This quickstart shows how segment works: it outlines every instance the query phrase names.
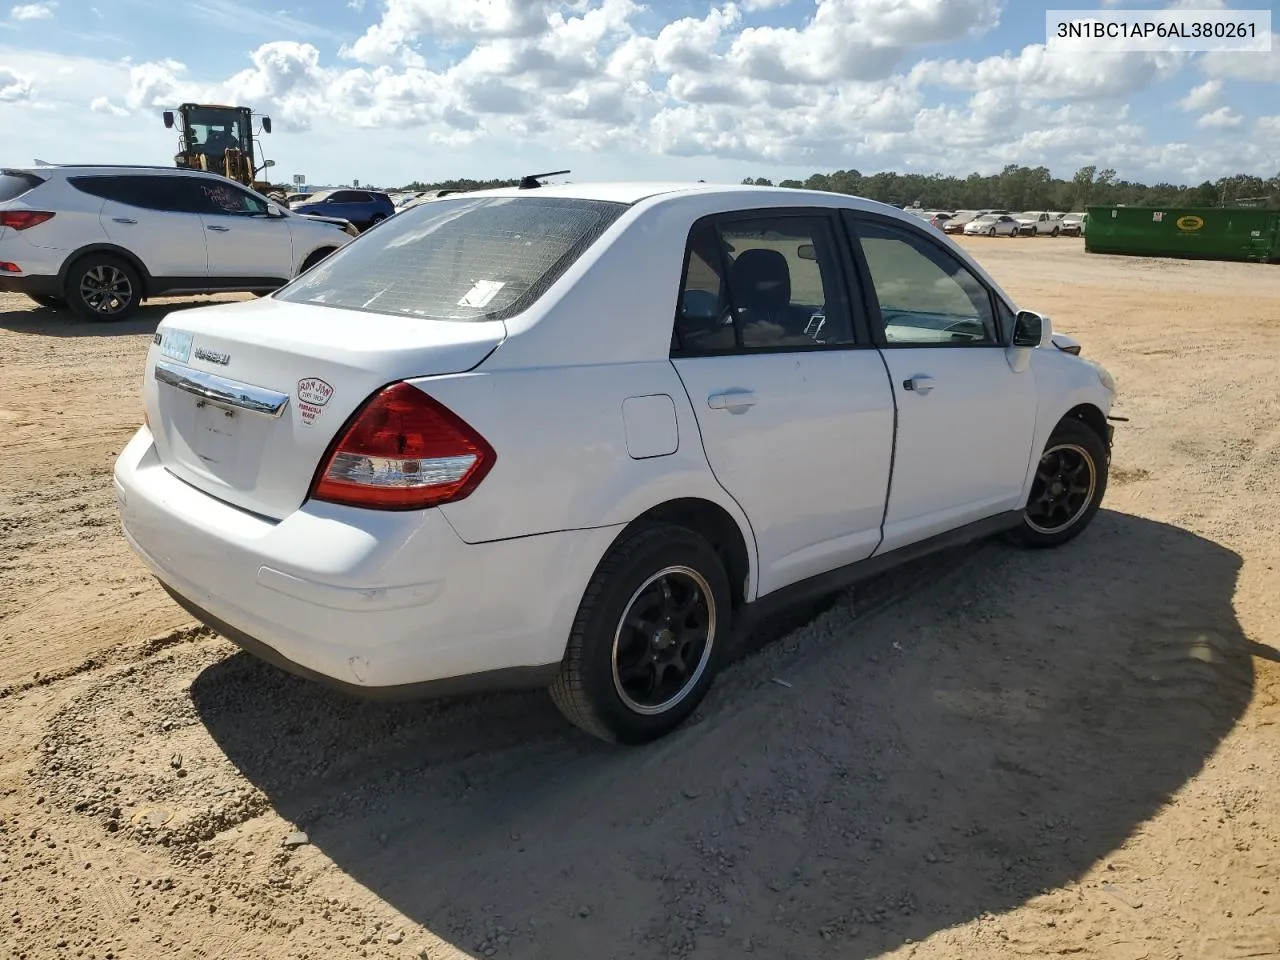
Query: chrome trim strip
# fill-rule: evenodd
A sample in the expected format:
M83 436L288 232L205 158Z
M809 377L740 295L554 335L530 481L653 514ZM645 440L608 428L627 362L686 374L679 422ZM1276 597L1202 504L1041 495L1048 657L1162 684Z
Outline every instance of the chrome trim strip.
M163 361L156 361L153 375L157 381L201 398L276 419L282 416L288 404L289 396L283 393L235 381L206 372Z

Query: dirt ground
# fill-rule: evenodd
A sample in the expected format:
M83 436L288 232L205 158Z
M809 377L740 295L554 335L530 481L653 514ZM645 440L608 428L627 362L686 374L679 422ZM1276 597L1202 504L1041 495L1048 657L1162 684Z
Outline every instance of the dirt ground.
M1106 958L1110 960L1280 958L1280 351L1280 266L1088 257L1079 240L965 240L1022 305L1043 310L1115 374L1122 394L1111 487L1094 527L1064 550L1024 553L994 542L923 561L864 585L730 667L688 729L646 749L614 750L573 732L541 693L389 706L355 702L267 668L190 623L147 576L119 536L109 478L114 457L139 422L140 359L166 304L123 326L97 328L0 296L0 956L112 958L740 958Z

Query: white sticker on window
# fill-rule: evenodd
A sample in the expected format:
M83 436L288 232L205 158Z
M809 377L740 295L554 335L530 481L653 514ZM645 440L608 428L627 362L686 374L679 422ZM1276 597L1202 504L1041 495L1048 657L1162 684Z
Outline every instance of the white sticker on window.
M475 308L482 308L488 304L505 285L505 282L489 280L478 280L458 302L459 306Z

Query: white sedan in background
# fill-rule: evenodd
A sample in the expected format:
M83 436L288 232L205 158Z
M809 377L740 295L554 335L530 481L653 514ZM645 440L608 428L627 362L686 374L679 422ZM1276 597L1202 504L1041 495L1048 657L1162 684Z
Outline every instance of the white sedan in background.
M145 422L116 462L115 489L126 537L178 603L219 632L280 667L365 695L414 696L501 687L548 686L557 705L579 728L610 741L638 743L670 733L698 706L737 633L770 607L834 591L911 557L1000 533L1030 547L1056 547L1083 532L1096 514L1107 486L1114 384L1105 371L1055 344L1047 317L1021 310L974 260L936 230L890 206L839 194L756 187L619 183L507 189L448 197L402 211L269 298L173 313L160 324L144 365Z
M1020 229L1020 224L1014 216L999 214L986 214L974 218L966 223L963 228L963 234L969 236L1018 236Z

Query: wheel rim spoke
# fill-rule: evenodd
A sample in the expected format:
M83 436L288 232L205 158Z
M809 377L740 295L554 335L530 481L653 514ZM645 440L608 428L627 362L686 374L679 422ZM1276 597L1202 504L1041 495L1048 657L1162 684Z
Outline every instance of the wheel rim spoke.
M133 292L131 283L127 275L117 268L105 265L99 265L85 272L80 281L80 294L85 303L96 313L103 315L109 315L120 312L128 306L132 299Z
M715 606L708 582L694 568L679 566L667 568L648 578L633 595L619 621L614 637L612 670L616 692L629 710L651 716L667 711L684 699L704 675L715 639Z
M1038 532L1048 534L1060 532L1077 523L1087 511L1094 498L1098 480L1096 464L1088 451L1077 444L1060 444L1045 451L1037 466L1025 514L1028 525Z

